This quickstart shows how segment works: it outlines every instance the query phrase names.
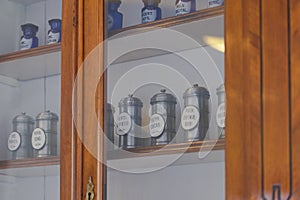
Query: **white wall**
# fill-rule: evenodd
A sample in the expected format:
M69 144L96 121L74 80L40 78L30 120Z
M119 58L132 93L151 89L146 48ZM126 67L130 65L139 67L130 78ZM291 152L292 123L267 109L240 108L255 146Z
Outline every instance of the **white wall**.
M13 181L8 181L0 180L0 198L4 200L5 199L10 199L39 200L59 200L60 189L59 182L59 176L43 176L39 177L13 177ZM7 178L12 179L12 176Z
M5 0L1 0L0 13L0 24L1 28L0 35L0 54L3 54L16 51L19 49L19 40L22 35L22 33L20 25L27 23L31 23L35 24L39 26L39 30L37 34L39 41L39 45L44 45L46 40L47 32L50 28L47 20L54 18L61 18L62 9L61 0L50 0L42 1L28 5L20 3L16 3L12 1ZM18 2L22 2L21 0Z
M7 139L9 134L12 130L12 121L14 117L22 112L26 112L26 113L34 118L40 113L44 111L44 78L40 79L36 79L27 81L20 81L20 87L15 87L7 86L0 83L1 98L0 99L0 139L0 159L3 160L8 158L9 153L7 149ZM46 110L49 110L59 115L60 115L60 75L45 78L46 80L46 99L47 97L46 106ZM58 136L58 142L59 140L59 134ZM60 133L60 131L57 132Z
M118 200L122 199L127 200L150 200L155 199L159 200L163 199L182 200L184 199L193 200L205 199L210 200L221 200L225 199L225 167L224 162L215 162L213 163L206 163L190 165L175 166L171 166L159 171L143 174L129 174L112 170L108 170L108 200Z

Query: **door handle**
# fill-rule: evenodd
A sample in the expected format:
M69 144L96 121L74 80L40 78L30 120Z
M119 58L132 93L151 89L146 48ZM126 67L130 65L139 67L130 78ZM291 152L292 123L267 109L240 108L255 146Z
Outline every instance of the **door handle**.
M93 200L94 198L94 186L91 175L88 179L87 188L86 196L86 200Z

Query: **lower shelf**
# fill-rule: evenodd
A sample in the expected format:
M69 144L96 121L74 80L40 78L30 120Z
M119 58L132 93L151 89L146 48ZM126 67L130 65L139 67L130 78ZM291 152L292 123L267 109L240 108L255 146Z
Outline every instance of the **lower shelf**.
M170 154L187 153L205 151L225 150L225 139L220 139L218 140L213 140L199 141L187 143L170 144L166 145L149 146L145 147L141 147L126 149L121 149L110 151L108 153L107 159L110 160L117 159L121 159L133 157L155 156L156 155L166 155Z
M0 161L0 182L7 183L14 182L15 178L37 177L50 176L59 176L60 174L60 158L57 156L51 156L53 157L41 158L33 158L16 160L4 161Z
M2 169L19 168L38 167L42 166L59 165L60 163L60 157L58 156L48 156L50 157L37 158L33 158L14 160L10 160L0 161L0 170Z
M171 144L163 146L157 146L143 147L131 149L116 150L108 152L106 164L109 170L115 170L124 172L129 173L145 173L154 171L162 169L169 166L199 164L205 164L215 162L224 162L225 146L225 142L224 138L219 140L200 141L191 143Z

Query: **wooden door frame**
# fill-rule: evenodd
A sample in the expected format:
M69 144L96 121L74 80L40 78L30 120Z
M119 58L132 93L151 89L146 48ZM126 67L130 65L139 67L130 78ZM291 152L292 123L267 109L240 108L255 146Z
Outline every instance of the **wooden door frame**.
M89 150L88 146L95 149L99 148L97 140L93 139L98 137L98 124L89 125L93 128L86 128L81 132L84 132L84 145L82 141L83 135L79 135L73 120L72 114L73 112L72 108L73 90L77 74L82 66L83 61L98 44L103 41L104 36L103 21L104 16L103 12L104 0L92 0L88 1L80 0L63 0L62 54L61 103L61 139L60 189L60 199L71 200L78 200L85 199L85 194L89 176L93 177L95 199L103 199L103 187L101 187L104 183L104 166ZM100 125L103 126L103 80L101 78L96 95L102 98L96 98L95 103L96 107L92 108L93 111L98 113ZM88 80L81 85L78 93L82 92L81 98L77 93L77 104L83 104L83 109L92 109L90 105L83 98L87 93L90 86ZM100 59L99 67L103 67ZM86 118L83 118L83 123L86 123Z

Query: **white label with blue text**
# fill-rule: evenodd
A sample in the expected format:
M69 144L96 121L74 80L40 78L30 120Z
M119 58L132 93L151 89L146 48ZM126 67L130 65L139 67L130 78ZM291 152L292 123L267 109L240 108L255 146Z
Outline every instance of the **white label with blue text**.
M31 143L33 148L37 150L39 150L43 148L46 143L46 135L44 131L40 128L36 128L36 130L35 128L32 134L31 141Z
M225 128L225 121L226 111L226 107L225 103L221 103L218 107L216 115L216 120L218 127L223 128Z
M131 130L132 122L131 118L129 114L125 112L121 113L120 113L118 117L118 129L117 134L120 135L124 135L126 134Z
M20 50L24 50L29 49L31 48L33 41L33 39L27 39L23 37L20 41Z
M208 0L208 8L210 8L223 5L224 0Z
M157 16L157 10L155 9L145 9L142 13L142 23L145 23L155 21Z
M176 16L179 15L189 13L191 12L191 1L186 2L180 1L176 4Z
M49 44L58 43L59 41L60 35L59 31L58 33L54 33L50 31L48 35L48 39L47 43Z
M21 138L20 134L16 132L13 132L9 134L8 141L8 149L11 151L15 151L20 147L21 143Z
M156 137L160 136L163 132L165 127L165 121L163 117L159 114L154 114L151 116L149 128L150 130L150 134L152 137Z
M194 129L197 125L199 121L200 117L200 113L197 107L193 106L187 106L183 111L181 121L182 128L185 130L189 130Z

